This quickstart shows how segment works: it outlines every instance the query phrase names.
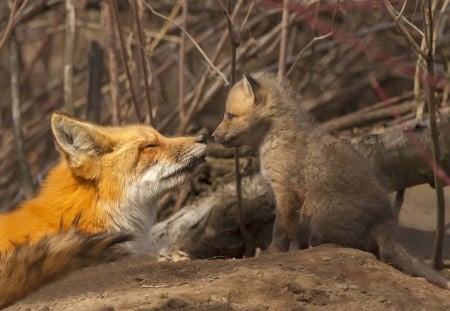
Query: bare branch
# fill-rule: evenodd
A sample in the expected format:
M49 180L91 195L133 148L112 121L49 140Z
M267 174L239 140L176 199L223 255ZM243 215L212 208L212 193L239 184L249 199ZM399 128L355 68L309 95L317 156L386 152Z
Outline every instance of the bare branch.
M432 4L433 16L435 16L434 21L433 37L433 41L434 53L436 52L436 47L438 42L438 38L442 35L442 29L448 17L448 14L446 14L446 10L447 10L450 4L450 0L445 0L442 4L441 8L438 13L437 6L439 2L440 1L434 1Z
M180 120L184 119L186 115L186 109L184 101L185 85L185 66L186 40L186 36L185 32L181 32L180 38L179 55L179 61L178 72L179 76L178 83L179 81L178 94L178 104L180 116ZM188 0L183 0L182 21L182 28L186 29L188 9Z
M391 5L390 4L390 8L394 14L394 15L398 16L394 19L397 24L401 22L403 22L407 25L409 26L423 37L424 35L424 33L415 25L403 16L404 12L405 8L406 10L406 5L408 0L405 0L405 1L400 11L401 12L397 12L393 6Z
M119 39L121 55L122 60L125 70L132 99L133 104L136 115L139 122L142 121L139 105L135 91L132 78L127 59L126 50L125 44L121 27L119 17L118 19L117 5L115 0L109 0L109 4L111 7L112 15Z
M151 52L156 48L161 41L165 37L167 32L169 29L171 24L169 20L173 20L175 18L179 11L182 6L183 0L178 0L174 7L172 9L165 24L163 25L155 38L150 44L147 51Z
M426 61L423 56L419 55L416 64L414 85L415 97L417 103L416 116L416 121L420 121L424 120L425 116L426 108L425 96L422 91L422 84L426 82L424 78L427 75L423 73L426 71ZM447 0L443 4L440 12L435 20L433 28L433 57L434 57L436 45L438 39L440 26L442 21L441 17L449 3L449 1ZM420 49L426 52L429 45L429 40L427 31L425 31L425 35L422 36L421 44ZM433 1L432 6L432 15L435 16L437 11L438 1ZM424 24L426 21L425 12L422 10Z
M408 0L405 0L399 13L398 14L397 19L396 17L396 21L397 23L402 16L403 18L404 11L405 11Z
M189 39L194 45L206 61L211 68L217 73L223 82L225 86L226 86L230 85L227 79L223 73L218 69L208 57L201 47L198 44L186 30L180 25L173 20L161 14L154 10L152 6L151 6L145 1L143 1L144 3L153 14L163 19L168 21L176 26L182 31L184 32Z
M119 93L120 87L119 82L118 65L116 51L116 43L117 41L113 15L112 8L109 3L103 2L102 5L102 12L106 21L107 39L108 68L109 78L109 86L111 97L111 105L112 125L119 125L120 121L119 104Z
M249 17L253 9L255 2L255 0L252 0L252 3L250 5L246 15L242 23L240 28L240 32L242 32L245 27L245 26L247 23ZM231 20L233 20L232 18Z
M73 0L65 0L66 24L65 44L64 51L64 110L71 115L75 115L75 109L73 104L74 100L73 91L73 69L74 61L73 57L75 36L75 8Z
M340 0L337 0L335 8L333 11L332 16L331 27L332 27L331 31L326 34L319 36L314 37L297 55L291 66L286 74L286 77L288 77L296 65L297 63L302 57L305 51L310 48L313 44L317 42L325 39L332 36L334 34L335 30L335 17L338 7L339 9Z
M239 158L240 160L239 151L239 147L234 147L234 164L236 180L236 189L237 205L239 226L240 232L245 242L245 251L244 255L248 257L252 256L253 248L252 236L246 227L246 223L243 209L242 198L242 187L240 167ZM232 8L232 3L230 0L225 10L225 14L227 18L227 22L230 41L231 49L231 69L230 73L231 79L231 86L235 85L236 79L236 51L240 43L239 40L239 34L235 33L235 28L232 20L229 14Z
M182 134L185 130L188 125L188 123L191 119L193 115L201 105L200 98L203 92L204 87L205 87L208 76L208 70L204 70L206 71L203 73L195 91L194 100L193 98L192 103L188 111L185 119L180 121L181 123L177 131L178 134ZM211 59L212 62L215 62L219 56L220 51L221 52L228 37L228 31L229 30L225 29L218 43ZM244 1L245 0L239 0L236 4L233 11L231 15L231 19L233 22L236 16L238 12ZM219 1L219 4L224 8L223 4Z
M390 0L383 0L383 1L388 12L391 16L394 21L396 21L398 27L401 31L409 44L418 54L425 58L425 53L420 47L415 40L412 35L409 31L398 19L398 17L394 8L389 1ZM406 22L405 23L413 24L408 21L402 16L401 20ZM417 27L413 26L416 27L413 29L417 30ZM423 35L422 31L420 33Z
M449 106L450 105L449 101L450 85L450 62L448 62L447 65L447 70L446 74L447 82L444 88L441 107Z
M398 105L395 104L411 98L413 95L412 91L395 97L390 98L387 100L371 106L377 106L380 108L369 111L364 109L347 114L333 119L319 125L320 129L327 132L332 132L350 128L361 125L365 125L375 121L402 115L413 111L415 104L413 101L407 101Z
M13 130L19 161L20 177L23 193L26 198L31 198L34 196L35 190L30 168L26 156L24 141L22 130L20 99L19 76L18 44L14 32L13 28L10 34L10 48L9 55L11 87L11 100L12 108L11 106L13 125Z
M88 55L88 62L89 66L88 71L88 86L87 99L86 118L91 121L96 123L100 123L102 96L101 90L103 78L105 68L104 61L104 52L97 41L91 41L90 47Z
M5 30L3 33L3 35L0 40L0 50L4 45L5 43L8 39L12 32L14 26L16 22L18 16L23 10L27 4L29 0L24 0L19 8L17 8L17 0L13 0L12 4L10 0L10 9L11 9L7 25Z
M284 77L286 72L286 51L288 31L289 21L289 0L283 0L282 18L281 25L281 34L279 54L278 72L278 76L280 77Z
M436 119L436 103L434 82L433 84L430 80L434 78L434 51L433 42L434 38L433 33L434 29L433 20L433 10L431 0L427 0L423 5L424 19L424 32L428 35L424 36L428 39L428 47L426 60L427 74L427 78L424 84L426 93L426 99L429 112L430 130L431 130L433 162L434 185L436 193L437 207L436 230L436 234L434 243L433 266L438 269L442 267L442 257L445 233L445 201L443 187L443 182L438 174L438 169L442 168L441 159L441 154L439 142L439 132Z
M138 53L141 65L141 74L144 81L144 85L145 95L146 100L148 109L147 114L148 112L148 118L150 125L155 126L154 122L153 113L153 109L152 104L150 98L150 88L148 80L147 61L146 63L143 36L141 23L141 20L139 16L138 7L134 0L130 0L131 8L132 8L133 16L136 27L137 33L138 49Z

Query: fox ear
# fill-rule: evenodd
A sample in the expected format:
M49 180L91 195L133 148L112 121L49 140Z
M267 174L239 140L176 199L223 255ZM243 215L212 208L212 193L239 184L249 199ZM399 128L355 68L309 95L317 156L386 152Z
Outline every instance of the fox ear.
M95 125L77 120L61 114L56 113L52 115L51 122L52 130L57 147L73 167L78 166L82 164L83 160L86 156L98 156L106 153L111 150L111 143L108 138L97 129Z
M249 74L243 74L243 78L242 79L244 86L245 90L249 93L248 94L254 96L252 97L256 97L256 94L260 87L259 83Z

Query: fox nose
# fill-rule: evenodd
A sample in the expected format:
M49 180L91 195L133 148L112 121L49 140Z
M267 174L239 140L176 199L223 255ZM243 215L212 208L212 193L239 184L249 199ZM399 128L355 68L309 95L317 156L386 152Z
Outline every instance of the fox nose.
M195 142L205 144L207 144L207 137L204 135L199 135L198 137L197 135Z

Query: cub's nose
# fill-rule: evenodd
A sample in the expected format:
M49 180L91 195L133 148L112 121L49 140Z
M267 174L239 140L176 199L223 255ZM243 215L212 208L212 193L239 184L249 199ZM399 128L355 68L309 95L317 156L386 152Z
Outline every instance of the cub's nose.
M218 131L214 131L212 135L211 135L214 140L214 141L218 143L219 142L221 137L219 136L221 135L216 132Z
M207 137L204 135L199 135L198 137L197 135L195 142L205 144L207 144Z

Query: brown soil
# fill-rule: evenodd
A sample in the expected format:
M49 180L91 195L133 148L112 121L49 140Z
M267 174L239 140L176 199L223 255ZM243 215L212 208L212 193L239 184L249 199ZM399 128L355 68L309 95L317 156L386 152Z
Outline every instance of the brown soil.
M428 283L424 279L410 277L389 266L378 261L373 255L356 250L339 248L328 244L312 249L241 260L225 259L184 261L180 262L157 262L153 256L129 256L112 263L107 263L77 271L62 280L47 285L6 310L346 310L450 310L450 291L441 289ZM433 235L427 231L433 225L433 214L428 212L433 201L432 193L424 186L409 192L399 221L404 225L400 233L403 243L417 254L430 254ZM447 246L445 256L449 259ZM430 203L423 201L428 196Z
M253 259L236 260L228 259L175 262L156 262L151 257L145 256L123 258L119 261L81 270L60 281L48 285L7 310L183 310L450 310L450 292L431 285L422 279L409 277L375 259L372 255L360 251L329 246L322 246L313 249L261 257Z

